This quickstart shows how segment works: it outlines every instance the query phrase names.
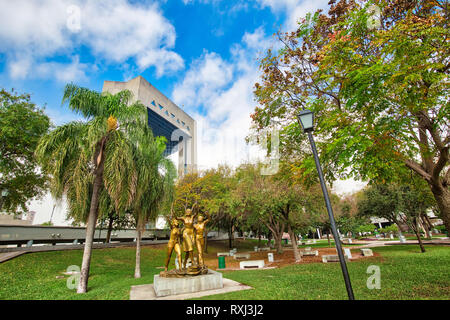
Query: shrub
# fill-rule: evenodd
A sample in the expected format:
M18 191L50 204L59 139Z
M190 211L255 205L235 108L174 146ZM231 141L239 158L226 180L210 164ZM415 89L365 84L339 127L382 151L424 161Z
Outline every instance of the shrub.
M393 225L387 226L385 227L380 229L379 232L384 233L397 233L398 231L398 226L395 224L391 224Z

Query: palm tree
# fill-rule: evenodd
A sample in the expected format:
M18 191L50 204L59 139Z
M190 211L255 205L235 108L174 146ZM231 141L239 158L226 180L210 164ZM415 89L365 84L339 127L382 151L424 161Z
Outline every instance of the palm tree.
M84 294L87 290L87 286L95 227L98 216L99 199L104 189L111 198L118 212L129 206L133 198L136 180L136 168L133 159L133 141L147 125L147 112L145 106L138 102L131 104L131 92L123 91L113 95L108 93L100 93L68 83L65 88L62 103L68 102L69 108L85 117L86 121L76 121L60 126L41 139L36 151L37 157L43 169L51 175L51 190L54 197L60 200L63 195L67 195L71 213L86 222L86 237L82 264L80 281L77 292Z
M147 222L157 216L164 204L169 202L173 199L174 181L176 174L176 169L172 162L164 156L165 144L166 139L163 137L158 137L154 138L151 130L147 127L142 133L134 147L134 155L137 171L137 180L133 205L131 209L136 221L136 253L135 278L141 278L140 266L141 244L142 233Z

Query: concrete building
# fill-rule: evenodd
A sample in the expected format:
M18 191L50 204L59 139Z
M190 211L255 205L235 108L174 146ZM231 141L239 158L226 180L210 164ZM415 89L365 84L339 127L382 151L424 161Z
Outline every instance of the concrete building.
M20 226L27 225L32 225L32 219L21 219L23 218L19 216L15 217L14 215L2 214L0 214L0 225Z
M167 157L168 156L178 151L178 175L182 176L189 172L197 171L197 128L196 121L141 76L139 76L126 82L112 81L104 81L102 92L109 92L113 94L117 93L123 90L130 90L133 94L133 101L139 101L147 107L148 113L148 122L155 136L165 136L168 142L166 152Z

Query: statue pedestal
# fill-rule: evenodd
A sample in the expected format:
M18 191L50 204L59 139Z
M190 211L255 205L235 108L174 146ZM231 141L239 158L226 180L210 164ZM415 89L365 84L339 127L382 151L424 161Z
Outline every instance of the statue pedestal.
M208 273L204 275L192 276L187 276L180 278L172 278L162 277L158 275L155 275L153 285L156 296L159 297L171 295L175 295L187 293L190 293L207 290L219 289L223 288L223 284L222 273L211 270L208 270Z

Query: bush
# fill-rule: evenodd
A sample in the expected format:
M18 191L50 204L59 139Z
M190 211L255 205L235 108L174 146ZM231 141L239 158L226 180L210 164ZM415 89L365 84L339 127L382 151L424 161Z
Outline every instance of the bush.
M439 233L447 233L447 231L445 225L441 225L433 227L439 231Z
M371 224L366 224L368 225L362 225L356 228L356 232L360 232L362 233L367 232L365 233L370 232L374 232L375 228L376 228L375 225Z
M378 231L381 233L387 233L385 234L392 233L397 233L398 231L398 226L396 224L392 224L392 225L382 228Z

